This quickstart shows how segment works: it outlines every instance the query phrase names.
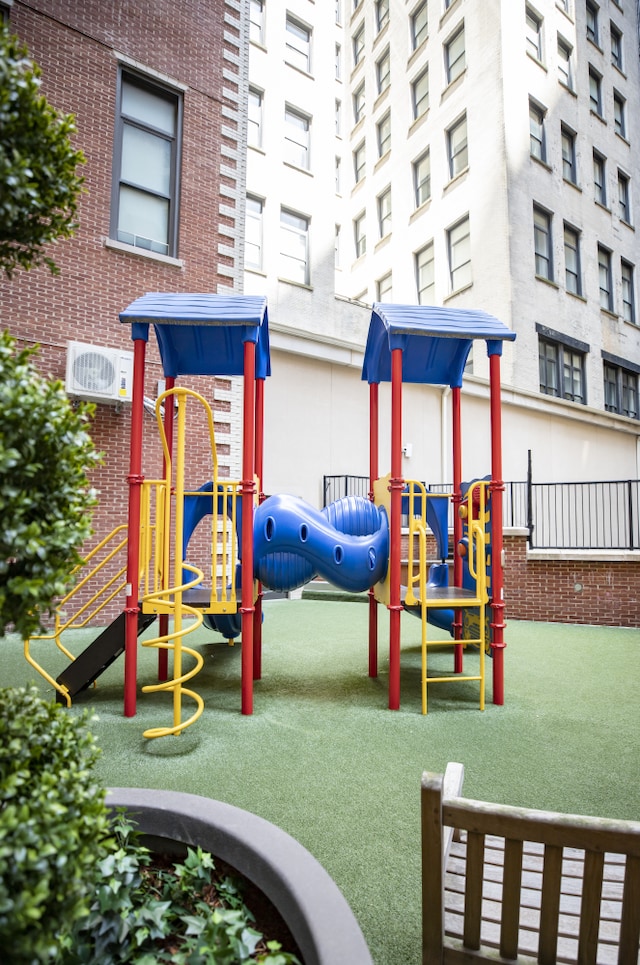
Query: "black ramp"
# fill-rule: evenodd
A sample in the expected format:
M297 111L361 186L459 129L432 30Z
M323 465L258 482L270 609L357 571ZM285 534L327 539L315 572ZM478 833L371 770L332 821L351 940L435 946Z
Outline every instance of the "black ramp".
M125 622L126 616L123 611L98 636L56 679L59 684L67 688L69 695L73 697L92 684L125 650ZM138 636L155 620L155 615L138 612ZM59 703L66 703L62 694L57 691L56 698Z

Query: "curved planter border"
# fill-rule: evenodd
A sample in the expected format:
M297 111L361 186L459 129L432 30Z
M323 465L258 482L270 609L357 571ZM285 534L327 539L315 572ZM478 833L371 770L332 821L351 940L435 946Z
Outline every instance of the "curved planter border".
M200 846L234 867L263 891L273 903L287 924L301 952L305 965L373 965L371 956L357 921L339 888L319 862L297 841L281 829L256 815L226 803L186 793L133 788L108 788L106 800L108 808L124 807L134 815L139 829L142 833L175 841L192 846Z

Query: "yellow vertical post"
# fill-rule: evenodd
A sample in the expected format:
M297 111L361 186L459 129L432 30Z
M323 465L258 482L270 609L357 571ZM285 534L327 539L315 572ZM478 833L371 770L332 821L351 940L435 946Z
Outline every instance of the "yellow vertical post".
M179 681L182 675L182 616L183 552L182 548L184 525L184 494L185 442L186 395L179 390L180 399L178 409L177 442L175 457L175 516L174 539L174 585L175 589L174 602L174 657L173 676L176 681L173 692L174 727L180 726L181 718L181 703L182 685ZM169 539L169 532L164 535Z

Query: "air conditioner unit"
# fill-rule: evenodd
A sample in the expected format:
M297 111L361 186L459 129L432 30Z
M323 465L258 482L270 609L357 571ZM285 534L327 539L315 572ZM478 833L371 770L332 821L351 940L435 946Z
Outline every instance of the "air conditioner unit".
M65 387L68 394L97 402L112 403L131 402L132 396L133 368L133 352L70 341L67 348L67 361Z

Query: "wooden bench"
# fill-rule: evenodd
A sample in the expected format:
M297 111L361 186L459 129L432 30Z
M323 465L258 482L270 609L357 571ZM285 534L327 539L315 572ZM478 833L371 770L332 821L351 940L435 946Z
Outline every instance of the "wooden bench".
M506 963L579 963L583 965L638 965L640 938L640 822L595 818L500 805L462 798L463 765L449 763L445 775L424 773L421 792L423 965L455 965L481 962Z

